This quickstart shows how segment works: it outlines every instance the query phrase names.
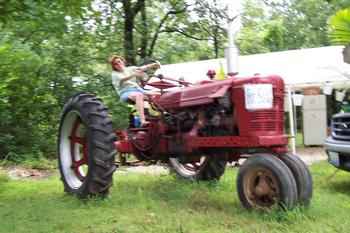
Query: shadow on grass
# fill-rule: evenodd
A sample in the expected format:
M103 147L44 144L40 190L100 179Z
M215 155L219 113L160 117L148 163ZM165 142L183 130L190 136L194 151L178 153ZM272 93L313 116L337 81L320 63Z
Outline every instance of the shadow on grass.
M344 180L340 181L333 181L328 184L328 189L333 192L337 192L350 196L350 180Z
M341 193L350 196L350 172L345 171L335 168L324 161L323 163L318 164L313 166L312 174L314 179L314 188L319 191L321 190L328 191L332 193Z

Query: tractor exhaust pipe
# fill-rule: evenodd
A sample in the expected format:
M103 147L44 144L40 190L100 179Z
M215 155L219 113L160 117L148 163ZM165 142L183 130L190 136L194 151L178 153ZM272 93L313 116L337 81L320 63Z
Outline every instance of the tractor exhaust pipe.
M227 68L228 74L238 72L238 63L239 51L237 47L234 42L234 40L239 30L241 25L240 16L241 1L239 0L235 0L237 1L229 1L228 4L228 46L225 51L225 55L227 63Z

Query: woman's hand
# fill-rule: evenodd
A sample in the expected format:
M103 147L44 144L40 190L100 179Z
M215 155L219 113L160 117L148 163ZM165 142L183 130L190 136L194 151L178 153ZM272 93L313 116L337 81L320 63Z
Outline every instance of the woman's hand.
M154 62L156 63L152 63L150 68L155 69L159 69L161 66L160 62L158 61Z
M137 80L136 79L137 84L141 87L144 87L149 79L148 75L146 75L148 74L139 69L136 69L134 73L134 77L135 76Z
M160 66L160 62L157 61L157 62L149 64L139 67L139 69L142 69L140 70L144 71L151 70L149 69L155 70L159 69L161 65Z

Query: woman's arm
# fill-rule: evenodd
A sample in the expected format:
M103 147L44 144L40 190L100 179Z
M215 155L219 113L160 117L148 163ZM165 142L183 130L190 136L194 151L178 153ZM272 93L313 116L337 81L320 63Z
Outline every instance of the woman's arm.
M158 69L160 68L160 64L159 62L155 62L155 63L148 64L140 67L138 69L142 70L140 71L145 71L149 69Z
M139 70L138 69L137 67L130 75L126 76L120 78L120 83L122 83L131 79L135 77L138 78L139 78L143 76L143 72Z
M122 85L124 81L125 82L135 77L140 80L145 77L145 71L146 71L150 69L156 69L160 68L160 64L158 62L149 64L139 67L135 67L131 74L127 76L119 77L119 81L120 85ZM148 80L144 80L142 81L147 81L151 78L149 76Z

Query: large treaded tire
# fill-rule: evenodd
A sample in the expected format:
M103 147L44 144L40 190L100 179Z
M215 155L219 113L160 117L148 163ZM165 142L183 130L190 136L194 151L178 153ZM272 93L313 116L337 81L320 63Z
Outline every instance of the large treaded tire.
M237 190L239 198L243 206L248 209L263 209L263 210L272 208L277 205L283 208L290 209L296 205L297 201L297 187L292 173L288 167L279 159L276 156L268 154L261 154L250 157L246 160L240 168L237 177ZM269 181L268 191L264 190L268 194L259 194L260 189L260 177L264 177L263 179ZM274 195L279 195L276 197L270 198L275 191ZM265 188L267 184L263 182ZM264 172L268 174L267 176Z
M194 181L218 181L224 173L225 171L227 161L219 158L207 156L203 156L204 160L197 170L191 170L185 167L189 165L187 165L180 162L178 158L169 158L169 165L172 171L180 178L189 180Z
M115 157L116 151L113 143L116 139L108 113L107 109L99 98L92 94L86 93L80 93L70 98L63 109L60 121L58 141L58 160L61 179L64 185L65 192L76 195L81 198L85 198L89 196L105 196L108 192L113 183L113 174L116 169L115 162ZM70 145L72 127L78 119L86 129L84 145L86 145L87 157L86 162L87 170L84 175L84 178L80 179L74 172L72 168L74 162L69 162L72 158L72 147Z
M285 154L278 157L289 167L295 179L297 187L298 193L298 200L299 204L306 206L308 206L312 197L313 187L313 182L312 177L308 168L306 165L297 155Z

